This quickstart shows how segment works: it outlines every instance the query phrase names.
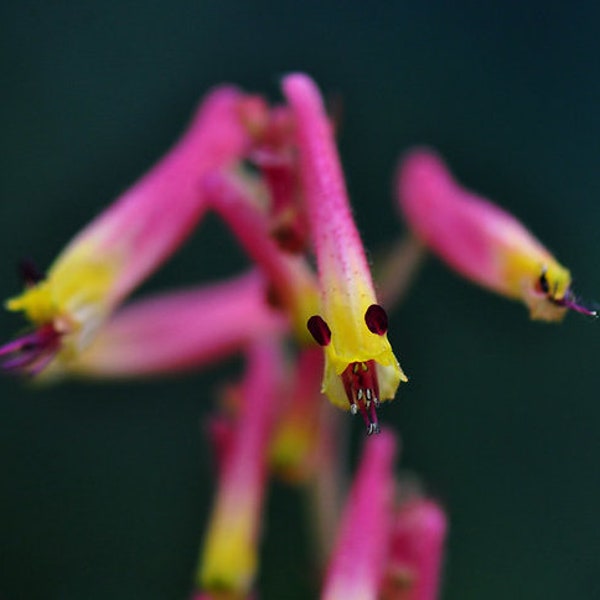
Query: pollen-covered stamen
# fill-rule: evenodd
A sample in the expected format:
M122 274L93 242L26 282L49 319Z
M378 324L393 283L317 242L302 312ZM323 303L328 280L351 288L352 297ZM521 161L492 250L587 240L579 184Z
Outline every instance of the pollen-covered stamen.
M307 328L316 342L321 346L328 346L331 340L331 330L323 318L318 315L314 315L307 320Z
M0 370L5 372L37 374L52 360L60 348L61 333L56 330L52 324L46 324L33 331L26 334L0 347Z
M372 304L365 313L365 323L370 331L378 335L384 335L388 329L388 319L386 311L379 304Z
M349 364L342 374L342 379L352 414L360 413L364 421L367 428L367 434L379 433L380 430L377 417L376 409L379 405L379 390L375 365L373 359L365 362L356 362Z

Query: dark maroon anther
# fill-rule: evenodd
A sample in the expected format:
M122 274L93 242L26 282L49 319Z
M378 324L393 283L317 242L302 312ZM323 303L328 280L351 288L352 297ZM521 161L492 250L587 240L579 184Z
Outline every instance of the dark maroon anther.
M18 273L22 281L26 287L32 287L44 279L44 276L31 259L25 258L19 261L18 268Z
M374 304L367 309L365 316L365 323L370 331L378 335L384 335L388 329L388 318L384 309L380 305Z
M323 318L318 315L314 315L307 320L307 327L312 336L317 343L322 346L327 346L331 340L331 330Z

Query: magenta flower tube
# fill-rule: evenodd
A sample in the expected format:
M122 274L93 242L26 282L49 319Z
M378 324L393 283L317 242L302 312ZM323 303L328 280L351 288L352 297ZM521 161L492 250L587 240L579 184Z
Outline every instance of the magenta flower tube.
M383 576L391 533L394 480L393 472L396 449L396 439L390 431L385 430L378 436L366 438L360 462L342 518L340 529L328 570L324 588L321 598L325 600L376 600Z
M418 149L405 156L399 169L397 184L399 205L408 225L429 248L456 271L474 282L509 298L520 300L529 308L531 318L556 322L563 318L567 308L594 316L596 312L580 305L571 290L571 275L553 256L515 217L489 201L462 187L456 182L441 159L432 150Z
M267 303L267 282L256 270L224 282L161 294L133 302L117 310L100 330L91 344L70 365L71 372L78 375L106 378L117 378L161 375L206 366L244 349L249 343L264 336L268 337L277 332L284 332L288 327L287 320L281 312L274 309Z
M436 600L440 593L440 582L447 523L445 514L441 507L432 500L421 498L412 498L399 507L394 518L390 554L382 597L386 600Z
M280 344L273 339L264 338L250 347L248 368L242 387L242 406L235 430L232 434L225 454L212 513L204 542L197 574L197 583L200 589L226 597L243 598L249 593L258 567L258 541L267 469L269 444L282 383L283 368Z
M302 341L309 341L305 323L317 306L318 296L316 281L313 273L302 256L283 251L271 236L269 221L265 212L261 209L259 200L253 195L249 184L229 174L214 173L206 178L203 187L210 207L222 218L232 231L241 245L269 280L275 303L281 305L289 314L297 336Z
M45 276L34 275L30 268L25 274L25 292L5 303L9 310L23 312L37 332L53 329L55 336L39 335L34 344L27 340L0 348L0 361L5 370L22 371L34 374L58 374L91 342L101 324L126 295L165 260L194 228L207 206L199 184L207 171L231 165L247 151L249 140L239 115L244 96L234 88L218 88L208 95L180 141L137 183L79 233L58 257Z
M382 307L378 305L364 251L358 232L352 218L343 176L333 137L332 129L325 112L319 91L313 81L304 74L292 74L283 79L283 91L290 104L295 120L297 141L300 157L301 182L305 199L307 217L318 266L321 295L320 314L312 316L307 325L315 340L324 348L326 361L322 390L335 405L355 413L360 411L369 433L378 432L376 409L380 401L393 399L400 381L406 379L393 353L387 337L387 317Z

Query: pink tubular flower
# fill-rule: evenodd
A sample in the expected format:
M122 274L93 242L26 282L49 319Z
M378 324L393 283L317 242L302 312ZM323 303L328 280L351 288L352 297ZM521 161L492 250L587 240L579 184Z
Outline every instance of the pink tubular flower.
M253 340L286 330L286 319L266 303L266 281L258 272L251 272L221 283L162 294L141 300L119 309L109 319L92 342L70 365L70 372L80 375L106 378L161 375L213 363L245 347Z
M279 419L270 451L272 468L287 481L304 481L313 473L321 457L317 456L317 446L319 435L320 407L322 399L320 392L320 384L322 377L322 354L318 348L308 347L303 349L298 359L294 378L288 400Z
M376 408L381 400L393 399L400 381L406 379L393 353L387 337L387 316L382 307L378 305L364 251L351 215L341 168L336 150L331 127L327 119L318 89L311 79L301 74L291 74L283 80L284 93L290 104L295 119L297 142L299 150L301 182L306 204L308 222L317 259L321 292L321 314L312 316L307 326L316 341L324 347L326 360L322 391L339 407L362 413L369 434L378 431Z
M214 173L205 179L203 187L209 206L222 218L232 231L241 245L262 271L268 279L274 303L286 309L291 318L297 337L302 341L308 340L305 322L315 309L318 302L317 286L314 275L304 258L281 250L271 235L268 219L258 200L251 192L250 186L240 178L230 174Z
M475 282L505 296L523 301L528 308L532 319L555 321L563 318L567 308L595 316L596 312L579 305L571 289L571 277L569 271L560 265L548 250L513 216L485 199L463 188L455 181L442 161L434 152L424 149L416 149L405 158L399 170L397 188L400 207L409 226L428 247L458 272Z
M379 436L366 439L360 463L344 512L321 599L326 600L374 600L378 598L378 593L383 578L388 545L391 533L394 480L393 471L396 446L394 435L388 431L383 431Z
M245 96L232 88L220 88L211 93L203 103L184 136L160 162L110 207L77 235L58 257L45 277L41 277L30 268L26 268L24 275L26 288L22 295L9 300L5 305L11 311L23 311L33 326L34 332L0 348L1 366L6 370L17 370L35 374L42 371L59 372L90 343L100 325L125 296L174 251L191 231L205 210L205 202L200 190L200 181L208 171L229 165L245 153L249 144L248 134L240 122L240 113Z
M265 484L269 443L280 391L283 369L280 345L275 340L267 338L252 345L249 354L249 364L241 392L241 409L237 423L228 443L224 458L212 514L204 542L197 574L197 583L200 589L221 594L226 597L244 598L249 593L257 568L257 543Z
M381 600L435 600L439 597L440 578L443 556L443 549L447 526L446 517L441 507L431 500L419 498L409 500L398 509L392 528L392 538L385 581L381 595Z

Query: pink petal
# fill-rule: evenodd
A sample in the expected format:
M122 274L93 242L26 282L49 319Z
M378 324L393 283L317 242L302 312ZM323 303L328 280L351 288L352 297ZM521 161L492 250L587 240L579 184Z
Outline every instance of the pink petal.
M260 210L256 199L242 181L231 176L219 173L214 173L206 177L203 188L209 204L229 226L244 249L267 277L275 294L275 300L288 310L297 334L301 339L307 337L305 322L315 309L317 300L316 282L312 273L303 257L282 251L270 235L269 221L265 213Z
M340 529L329 568L323 593L321 597L325 600L376 600L383 575L391 531L394 481L393 470L396 451L396 441L394 435L385 429L380 435L366 438L361 459L342 518Z
M550 254L527 230L517 219L496 205L458 185L441 159L433 152L427 149L416 149L405 157L399 171L397 187L400 208L409 225L423 242L458 272L477 283L503 294L514 296L516 292L508 287L503 268L503 255L513 251L539 256L543 260L553 260Z
M384 597L388 600L434 600L440 596L439 584L443 557L443 549L447 526L446 516L440 506L431 500L416 498L409 501L398 509L393 527L391 550L386 580Z
M164 294L134 302L117 311L99 332L96 338L71 367L75 373L101 377L126 377L169 373L211 364L241 349L251 341L285 329L286 323L282 315L267 304L265 280L258 273L253 272L218 284Z
M163 159L75 238L64 251L63 255L75 250L79 244L92 243L100 253L117 253L122 262L117 280L111 292L112 302L116 303L125 296L173 252L193 229L205 210L205 200L199 183L207 172L232 164L245 153L249 145L248 135L240 120L240 104L245 97L234 88L222 87L211 92L203 102L185 134Z
M283 89L296 118L302 182L311 234L316 251L321 281L341 281L341 285L351 288L357 279L368 287L374 298L370 273L360 238L352 217L342 170L334 140L332 127L327 117L318 88L310 78L303 74L291 74L283 79Z
M258 564L258 540L267 469L267 456L270 439L282 387L284 371L280 344L273 339L265 338L252 345L249 354L249 362L241 391L243 400L238 422L225 457L211 518L197 574L198 586L205 590L231 593L236 597L245 597L251 589Z

